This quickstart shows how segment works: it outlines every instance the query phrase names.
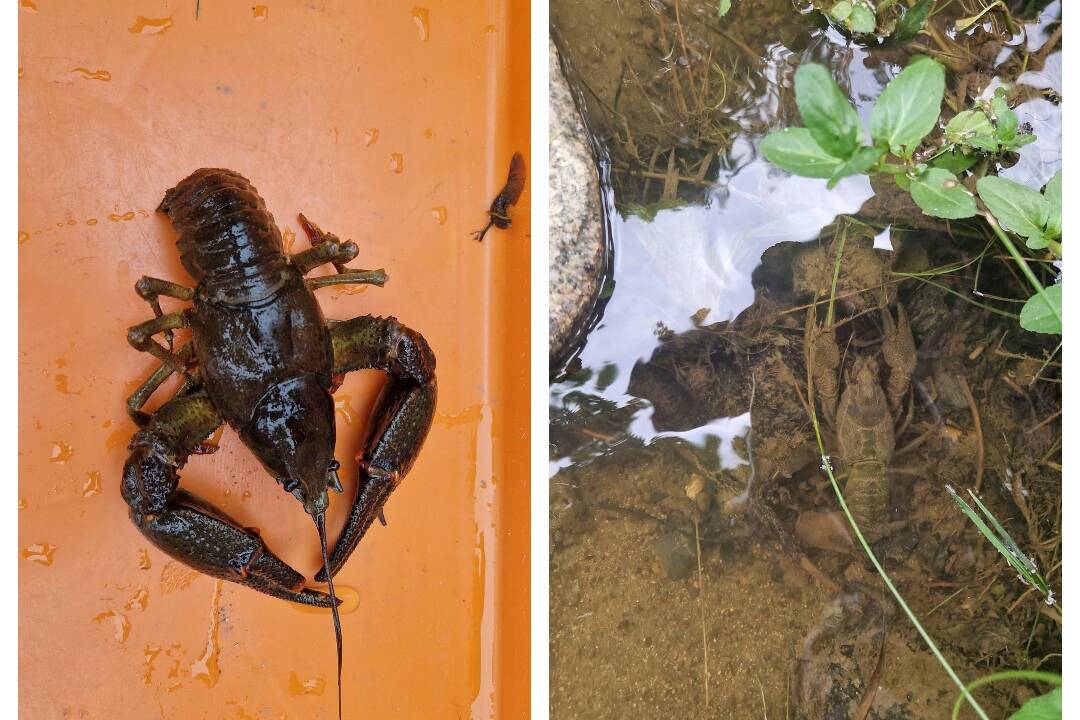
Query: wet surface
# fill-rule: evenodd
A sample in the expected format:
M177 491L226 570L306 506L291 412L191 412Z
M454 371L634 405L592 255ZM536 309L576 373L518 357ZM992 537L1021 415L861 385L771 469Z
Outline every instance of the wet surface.
M408 479L387 503L388 527L376 526L338 576L345 636L344 705L347 716L442 718L512 716L527 705L528 663L502 661L528 643L528 559L527 406L528 269L529 189L515 207L515 222L495 243L476 244L470 236L503 183L512 152L529 150L528 86L509 79L528 76L525 5L431 6L418 24L412 6L182 3L156 7L111 3L23 3L20 14L19 449L20 711L27 717L336 718L334 641L330 617L198 574L152 548L131 524L118 487L133 427L123 401L157 364L125 342L127 328L153 315L132 289L142 274L188 283L167 218L154 212L165 190L198 167L233 167L252 179L294 253L308 248L297 212L360 246L356 267L385 267L391 279L384 288L319 290L318 298L328 318L390 313L424 333L437 355L440 393L437 421ZM273 549L310 578L321 564L317 537L301 506L278 487L228 429L214 454L193 457L181 473L183 485L259 531ZM352 462L383 379L376 373L352 373L337 395L337 454L348 496L357 475ZM344 523L346 506L335 494L327 521L331 543ZM169 382L151 402L152 408L177 386Z
M1059 668L1060 627L945 494L944 484L982 488L984 501L1043 568L1056 567L1060 537L1060 374L1055 339L1023 333L1012 319L972 306L965 297L1008 313L1027 289L1014 281L984 229L925 218L893 189L857 176L828 191L824 182L788 176L757 155L756 143L771 128L799 124L790 82L799 62L827 62L865 121L875 98L911 54L894 48L866 49L785 2L737 3L720 19L714 4L676 1L637 4L553 2L554 26L588 100L590 124L610 151L614 192L614 290L581 352L556 374L551 390L552 717L854 717L935 718L947 715L957 692L852 540L814 442L808 403L822 416L824 441L885 568L961 677L969 681L1000 668ZM974 98L1000 78L1024 77L1016 91L1017 115L1031 117L1039 141L1000 174L1039 186L1060 168L1060 110L1040 87L1060 88L1059 54L1052 42L1061 6L1051 2L1023 36L1005 40L999 17L961 35L949 30L968 7L958 2L920 44L971 58L951 68L948 91ZM1017 707L1034 690L1007 687L978 694L987 711ZM894 353L895 326L909 320L915 352ZM824 332L836 343L831 386L817 339Z

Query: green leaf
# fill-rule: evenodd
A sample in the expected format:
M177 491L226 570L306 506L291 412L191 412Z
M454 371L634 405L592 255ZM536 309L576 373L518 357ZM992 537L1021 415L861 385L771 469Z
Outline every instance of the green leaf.
M608 363L602 367L597 376L596 383L596 389L601 391L607 388L617 379L619 372L618 364Z
M894 31L891 36L891 40L897 43L902 44L914 39L924 26L932 6L934 0L920 0L913 6L905 10L904 14L898 22Z
M987 138L996 143L994 136L994 128L986 114L980 110L967 110L959 113L949 121L945 129L945 137L948 142L971 145L970 140L974 138Z
M944 89L944 70L942 65L931 59L924 57L916 60L888 84L879 97L871 113L871 134L875 141L886 143L895 154L908 158L926 135L934 128L939 115Z
M896 182L897 186L906 191L910 192L912 180L907 174L898 174L893 176L894 181Z
M995 95L991 102L991 108L996 120L996 133L997 137L1004 141L1009 141L1015 137L1019 126L1018 118L1016 114L1008 105L1004 98L999 95Z
M941 154L930 163L931 167L939 168L957 175L969 169L978 162L978 155L966 154L960 151L953 150Z
M987 176L978 180L977 189L980 197L998 222L1009 230L1029 240L1028 245L1032 246L1032 240L1044 247L1043 231L1047 223L1050 207L1049 201L1035 190L1010 180L995 176Z
M867 147L862 147L853 154L851 158L846 161L837 168L829 179L827 185L828 189L832 189L840 179L853 175L865 173L873 167L884 156L885 152L883 148Z
M1038 293L1032 296L1026 301L1021 310L1019 321L1022 328L1033 332L1049 334L1062 334L1062 324L1060 319L1062 304L1062 285L1058 283L1047 287L1044 291L1050 302L1049 306Z
M858 147L861 128L856 110L844 95L828 70L820 64L807 64L799 67L795 75L796 102L807 128L819 146L831 155L841 159L849 158Z
M857 5L852 8L850 16L847 21L848 26L852 32L862 34L870 34L874 32L876 25L876 18L873 12L869 9L861 5Z
M931 168L923 175L912 181L910 190L913 200L927 214L936 217L948 219L959 219L974 216L977 212L977 207L973 196L960 184L952 173L939 168Z
M817 144L809 130L805 128L789 128L771 133L762 140L759 147L765 158L782 169L799 176L817 178L830 178L842 161L830 155Z
M1043 194L1049 205L1048 217L1046 225L1046 234L1055 240L1062 235L1062 205L1061 196L1062 172L1060 169L1051 179L1044 189Z
M1027 701L1017 712L1010 716L1009 720L1062 720L1062 687L1057 687L1044 695L1033 698Z
M730 11L731 7L731 0L719 0L718 7L718 17L723 17Z
M842 0L836 3L828 12L829 15L839 22L844 22L849 18L853 9L852 4L846 0Z

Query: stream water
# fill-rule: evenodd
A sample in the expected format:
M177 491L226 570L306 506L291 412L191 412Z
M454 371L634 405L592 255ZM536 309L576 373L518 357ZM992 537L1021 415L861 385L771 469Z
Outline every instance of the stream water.
M908 623L837 519L835 496L814 458L775 458L773 440L810 432L798 372L787 386L780 381L803 335L805 307L785 300L806 248L831 243L838 217L852 214L865 223L865 251L896 272L901 253L925 252L934 267L982 253L987 267L948 279L961 291L939 296L928 283L897 284L889 303L907 303L921 360L905 424L898 420L897 447L919 440L891 475L890 529L877 548L898 586L965 681L1005 668L1060 669L1060 629L948 499L945 482L969 487L977 474L990 505L1022 544L1038 541L1044 566L1055 565L1060 528L1060 423L1049 421L1019 443L1013 439L1060 406L1060 384L1033 381L1023 402L999 378L1046 356L1052 376L1054 341L1015 347L991 343L1023 332L993 314L967 319L948 342L944 328L970 309L955 296L1008 295L1008 278L992 268L987 244L899 204L861 175L827 189L824 181L788 176L757 154L756 144L770 129L799 124L790 81L800 62L825 62L867 122L873 101L910 58L912 49L866 49L787 0L737 1L720 17L716 2L552 0L552 27L592 129L608 152L617 209L608 220L613 236L613 289L583 347L551 381L551 704L553 718L679 717L946 718L957 689ZM950 74L950 90L961 76L985 94L1005 80L1029 88L1015 110L1039 138L999 174L1038 188L1061 167L1061 51L1039 53L1060 23L1060 2L1046 4L1011 38L991 16L964 35L949 28L973 3L955 2L931 19L946 44L968 60ZM844 363L880 342L879 310L852 302ZM748 498L751 482L764 483L762 467L770 467L766 499L817 575L811 574ZM980 692L979 700L994 718L1020 706L1037 688L1011 685ZM975 411L963 399L949 403L951 386L972 388ZM1026 507L1011 499L1022 469ZM937 247L952 243L951 255L939 257Z

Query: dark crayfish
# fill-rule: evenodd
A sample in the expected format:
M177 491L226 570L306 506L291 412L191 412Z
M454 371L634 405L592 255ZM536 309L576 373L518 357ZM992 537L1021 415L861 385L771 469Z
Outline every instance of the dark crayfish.
M384 284L384 272L351 270L344 266L359 253L356 245L323 232L300 215L313 247L291 256L284 253L281 235L263 201L246 178L226 169L199 169L166 193L158 210L167 214L177 232L182 264L197 283L193 288L146 276L138 281L135 291L153 307L156 318L130 328L128 342L163 362L127 401L129 414L140 429L133 437L120 488L136 527L159 549L198 570L294 602L332 608L337 640L340 714L341 633L332 581L413 463L430 428L436 403L435 358L424 338L391 318L365 316L346 321L325 320L313 290L339 283ZM322 547L323 566L314 580L329 583L329 594L305 587L305 577L274 555L253 528L245 528L209 503L178 488L178 471L224 421L233 427L270 474L299 501L315 521ZM335 420L332 393L347 372L367 368L381 369L390 377L372 413L359 462L358 486L343 533L328 556L325 529L328 488L342 492L335 455ZM176 395L152 414L141 411L151 394L175 371L185 377ZM164 314L159 303L160 295L194 302L192 307ZM331 262L339 273L305 280L305 273ZM191 328L191 340L173 351L173 330ZM164 332L165 345L153 338Z

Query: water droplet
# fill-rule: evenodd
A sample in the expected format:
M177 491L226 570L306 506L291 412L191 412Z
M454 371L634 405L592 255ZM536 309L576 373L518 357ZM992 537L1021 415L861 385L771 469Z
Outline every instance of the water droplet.
M30 238L29 234L23 231L19 231L18 236L18 244L23 244L29 240Z
M65 464L73 455L73 450L70 445L62 441L55 441L49 459L50 463Z
M434 134L433 130L430 128L425 128L423 132L423 135L425 139L429 139L433 138Z
M24 74L24 71L22 67L18 67L18 78L22 78Z
M30 560L49 567L53 562L54 553L58 548L46 542L31 544L24 548L21 554L24 559Z
M149 595L147 588L141 588L128 600L124 607L129 610L143 610L147 607Z
M395 174L399 174L403 172L403 157L402 153L392 153L390 157L390 167Z
M335 409L342 417L347 425L353 426L355 422L355 412L350 404L351 396L344 394L339 394L334 397L334 403Z
M175 561L169 561L163 568L161 573L160 586L162 593L166 594L171 592L188 588L200 574L195 570Z
M89 497L101 493L101 481L102 477L100 472L96 471L90 471L86 473L87 477L82 490L83 497Z
M139 554L138 563L139 568L143 570L149 570L151 567L151 562L148 551L144 548L139 550Z
M18 507L19 509L23 509L27 507L27 502L25 498L20 498L18 502Z
M113 431L106 440L105 445L107 450L110 450L127 445L131 435L129 431L125 428L121 427Z
M216 685L220 676L220 670L218 664L219 645L220 603L223 581L219 579L215 581L211 604L211 614L206 646L202 655L192 664L190 673L192 678L201 680L211 687Z
M366 290L368 286L366 285L338 285L332 286L334 294L356 295L363 294Z
M427 41L429 38L429 10L421 7L413 7L411 16L419 31L419 36L421 41Z
M114 636L118 643L124 643L129 635L131 627L127 618L121 613L117 613L111 610L108 610L99 614L92 619L96 623L101 623L110 619L113 621L114 629Z
M63 394L70 394L68 387L68 377L64 374L57 374L54 379L54 386L57 391Z
M380 133L377 128L369 128L363 132L363 139L365 147L369 147L377 141Z
M249 490L244 490L241 496L241 500L245 502L249 500L252 496L252 492Z
M283 245L285 252L291 252L291 249L296 238L295 232L291 228L287 227L282 231L283 241Z
M20 6L24 11L31 12L37 12L37 8L35 3L31 0L20 0Z
M265 21L268 17L268 7L265 5L256 5L252 7L253 16L256 21Z
M142 16L138 16L133 25L129 28L129 32L139 34L159 34L164 32L172 26L173 22L171 17L159 18L149 18Z
M431 215L435 218L439 225L444 225L447 221L447 209L443 206L436 206L431 209Z
M108 215L108 219L114 222L125 221L129 221L134 219L135 215L134 211L128 211L122 214L115 213L111 213Z
M493 24L489 24L484 27L484 33L489 34L497 32L497 27Z
M95 218L91 218L86 220L86 225L91 226L96 225L99 221Z
M483 419L483 406L479 404L474 404L456 413L436 413L434 421L438 425L449 428L478 423Z
M154 661L161 652L161 648L156 646L146 645L144 649L144 660L145 670L143 676L143 682L148 685L151 683L154 670Z
M320 696L324 693L326 682L319 678L314 678L301 682L296 672L291 672L288 685L288 692L292 695L297 696L310 694Z
M96 80L106 82L111 81L111 73L108 71L103 69L92 71L84 67L75 67L68 72L81 74L85 79Z

